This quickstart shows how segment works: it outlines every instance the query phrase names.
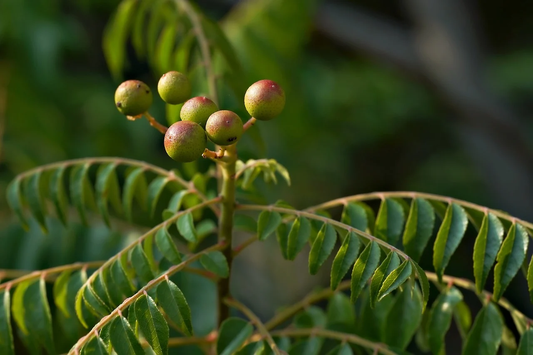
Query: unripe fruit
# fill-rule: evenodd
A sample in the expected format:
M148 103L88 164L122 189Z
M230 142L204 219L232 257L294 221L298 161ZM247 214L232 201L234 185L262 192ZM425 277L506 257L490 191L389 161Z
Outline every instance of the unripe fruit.
M243 131L243 123L239 116L234 112L226 110L221 110L212 114L207 121L206 126L206 132L209 139L214 143L221 146L226 146L235 144L241 138Z
M138 80L128 80L119 85L115 92L115 103L118 110L123 114L129 116L137 116L147 112L151 105L153 99L151 90L146 84Z
M201 157L206 147L207 141L205 132L203 128L195 122L187 121L178 121L169 127L165 134L164 141L165 150L170 157L176 161L181 162L191 162Z
M283 110L285 103L285 94L281 87L275 82L271 80L260 80L249 87L245 95L244 101L246 109L250 115L258 120L270 120L279 115Z
M181 109L180 116L183 121L192 121L198 123L204 128L209 117L218 110L217 105L211 100L205 97L194 97L185 102Z
M191 97L191 85L188 79L185 74L175 71L169 71L163 75L160 79L158 83L158 91L160 96L166 103L176 105L184 102Z

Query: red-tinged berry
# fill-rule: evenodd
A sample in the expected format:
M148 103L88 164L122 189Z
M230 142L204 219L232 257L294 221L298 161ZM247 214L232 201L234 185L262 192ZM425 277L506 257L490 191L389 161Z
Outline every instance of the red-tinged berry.
M115 92L115 103L118 110L123 114L129 116L138 116L148 111L152 103L153 98L151 90L144 82L137 80L128 80L119 85Z
M191 162L201 157L206 147L207 141L204 129L197 123L189 121L178 121L169 127L165 134L164 141L165 150L170 157L176 161L181 162Z
M275 82L271 80L260 80L249 87L245 95L244 101L246 109L250 115L258 120L271 120L280 114L283 110L285 103L285 94L282 88Z
M180 72L174 71L169 71L163 75L160 79L158 83L158 91L160 96L166 103L176 105L184 102L191 97L191 85L186 75Z
M209 117L218 110L217 105L211 100L205 97L193 97L184 103L182 107L180 112L180 116L183 121L192 121L198 123L204 128Z
M209 139L214 143L221 146L228 146L237 143L243 132L243 123L239 116L234 112L226 110L221 110L212 114L207 121L206 126L206 132Z

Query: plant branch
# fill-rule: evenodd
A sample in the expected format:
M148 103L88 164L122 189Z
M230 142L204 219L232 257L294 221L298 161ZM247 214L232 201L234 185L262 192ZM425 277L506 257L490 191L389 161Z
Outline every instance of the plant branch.
M163 134L166 134L166 132L168 129L169 128L165 126L156 121L154 117L153 117L148 111L144 113L144 115L149 122L151 126L155 128L160 132Z
M318 292L313 292L308 295L298 302L288 307L283 308L283 310L278 313L265 324L266 329L270 330L275 328L292 317L300 311L306 308L310 305L331 297L338 292L345 290L350 288L352 282L348 281L341 282L337 289L331 290L330 288L324 289Z
M249 205L243 204L236 207L239 210L247 210L270 211L274 211L278 212L321 221L355 233L364 238L377 243L401 256L404 260L410 260L409 256L399 249L380 239L346 224L326 217L307 212L283 208L271 205L267 206L257 205Z
M257 119L253 117L251 117L243 126L243 132L247 131L249 129L256 123Z
M208 206L212 204L217 203L221 201L221 197L218 197L199 204L188 209L177 213L170 218L159 224L146 233L141 236L131 244L127 246L115 255L109 259L97 270L89 277L82 287L83 289L87 285L91 283L101 270L105 268L110 266L116 260L120 259L122 255L141 243L147 238L154 235L157 231L170 225L177 221L180 217L186 214L194 211Z
M282 355L277 345L274 341L268 330L258 317L248 308L245 305L234 299L226 298L224 301L227 305L236 309L240 311L256 326L258 331L264 339L266 339L271 348L272 352L276 355Z
M68 166L84 164L94 164L115 163L118 165L126 165L141 168L147 171L150 171L158 175L166 176L169 180L174 181L199 197L202 201L207 201L207 197L204 194L197 190L193 183L185 180L178 176L172 171L166 170L154 165L141 161L117 157L93 157L89 158L84 158L68 160L45 165L29 170L17 176L18 179L23 179L38 172L49 170L65 166ZM218 217L219 210L214 206L209 206Z
M223 200L221 204L221 213L219 219L219 242L225 241L230 247L224 251L224 255L228 263L230 274L228 277L219 281L218 286L219 318L219 326L229 315L229 307L224 303L224 299L230 297L230 288L231 270L233 257L233 253L231 248L232 244L232 240L235 205L235 173L237 157L236 145L227 147L225 156L226 162L219 165L222 173L222 184L220 194Z
M235 257L240 254L243 250L255 242L259 240L258 239L257 235L256 235L247 239L237 246L233 248L233 257Z
M179 338L175 337L176 338L170 338L168 341L168 347L177 347L189 345L202 344L208 344L212 342L208 339L204 337L183 337Z
M112 321L115 317L119 315L128 307L147 292L154 288L174 274L201 258L201 256L210 252L220 250L227 249L228 244L222 242L205 249L201 252L193 255L179 264L173 266L157 278L151 281L132 296L126 299L108 315L102 318L91 330L88 334L78 340L78 341L69 352L69 354L78 354L83 345L107 324Z
M359 345L374 350L377 354L394 355L398 354L388 349L387 345L380 343L376 343L353 334L350 334L334 331L318 328L296 329L291 328L272 332L272 335L277 336L284 336L295 337L306 336L310 337L314 336L335 339L343 342L347 342Z
M57 274L61 273L65 271L76 270L86 268L97 268L104 264L104 261L94 261L90 262L82 263L80 262L46 269L34 271L14 270L0 270L0 279L13 277L17 277L16 278L7 282L0 284L0 290L7 288L8 289L23 282L41 278L44 274L45 277L51 274Z
M187 0L175 0L176 5L182 8L189 18L196 34L200 49L201 54L203 59L203 63L206 69L206 73L208 84L208 88L211 98L216 105L219 105L216 84L216 76L214 72L208 40L203 29L200 16Z
M350 202L370 200L389 198L421 198L449 203L454 203L458 205L485 213L490 213L500 218L511 222L512 223L518 223L528 228L533 230L533 224L511 216L503 212L472 203L466 201L444 196L426 193L403 191L398 191L396 192L377 192L350 196L337 199L307 208L305 211L314 211L322 209L327 209L346 204Z
M473 292L477 295L483 300L492 298L493 294L489 292L484 290L480 293L478 293L475 283L467 279L461 278L445 275L443 275L442 279L442 283L439 282L438 277L435 273L426 271L426 275L428 279L436 285L451 284L459 287ZM511 313L517 313L526 319L529 324L533 324L533 320L524 315L524 314L515 308L509 301L504 298L500 298L497 302L501 307L505 309Z

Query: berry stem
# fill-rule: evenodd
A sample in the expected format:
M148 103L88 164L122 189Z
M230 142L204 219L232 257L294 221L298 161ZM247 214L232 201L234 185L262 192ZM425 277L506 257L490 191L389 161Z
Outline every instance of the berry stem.
M220 196L222 197L221 212L219 219L219 242L224 241L229 247L223 251L228 263L230 274L229 278L221 279L218 285L219 325L229 317L229 309L228 305L224 303L224 299L230 297L230 283L233 255L231 247L232 242L233 222L236 202L235 201L235 179L237 155L236 145L227 147L224 159L226 163L219 164L222 175L222 184L220 192Z
M153 116L152 117L148 111L144 113L144 115L149 122L151 126L155 128L161 132L163 134L165 134L168 128L165 126L156 121Z
M254 125L257 120L253 117L251 117L243 126L243 132L247 131L250 128Z

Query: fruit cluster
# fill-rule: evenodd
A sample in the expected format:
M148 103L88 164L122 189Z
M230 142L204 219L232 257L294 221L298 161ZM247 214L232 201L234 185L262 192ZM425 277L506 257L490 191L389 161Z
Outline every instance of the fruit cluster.
M185 74L175 71L170 71L163 75L158 82L158 93L166 103L174 105L183 103L180 113L181 121L176 122L167 129L156 122L147 112L152 103L152 94L150 88L143 82L136 80L128 80L119 85L115 93L115 103L118 110L132 120L139 118L146 115L152 125L160 127L161 131L165 133L164 144L167 154L173 159L179 162L191 162L201 157L206 150L207 138L214 143L223 148L236 144L247 127L236 113L226 110L219 110L215 102L205 97L191 97L191 85ZM247 112L252 116L249 122L250 126L257 120L270 120L280 114L285 104L285 94L281 87L272 80L260 80L250 86L246 92L244 101Z

